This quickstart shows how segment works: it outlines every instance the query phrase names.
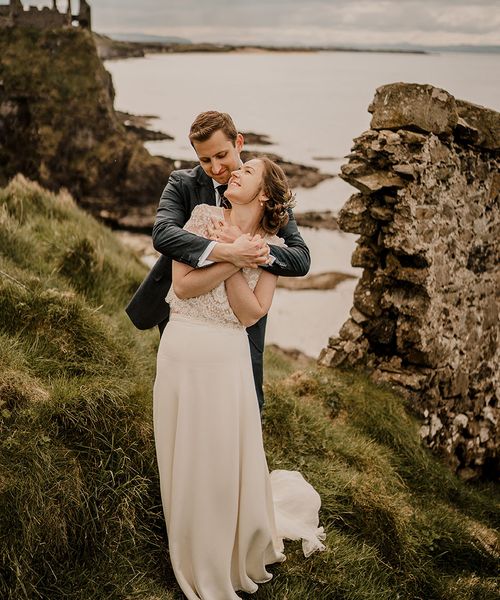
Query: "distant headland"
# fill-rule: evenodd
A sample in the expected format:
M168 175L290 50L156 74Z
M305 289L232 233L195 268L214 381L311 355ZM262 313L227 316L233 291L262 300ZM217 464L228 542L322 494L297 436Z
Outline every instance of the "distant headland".
M195 52L212 53L247 53L251 52L274 53L280 52L301 53L328 52L355 52L421 54L427 54L427 50L384 48L386 49L368 48L364 49L360 48L325 45L317 46L278 45L255 44L251 43L245 44L214 43L208 42L192 42L188 40L169 40L161 41L157 38L150 39L146 36L138 42L139 34L133 35L131 41L127 40L125 35L120 35L120 39L115 39L109 36L94 33L95 40L101 60L142 57L147 54L164 53L191 53Z
M427 46L413 45L408 43L370 46L358 45L353 46L333 45L302 45L298 44L284 45L277 45L269 43L254 43L250 42L237 44L220 42L195 42L190 39L170 36L149 35L142 33L94 33L95 39L100 56L104 60L124 58L142 57L147 54L164 53L248 53L252 52L269 53L283 52L298 53L335 52L375 53L392 54L418 54L423 55L439 53L486 53L491 54L500 53L500 45L481 46L465 45Z

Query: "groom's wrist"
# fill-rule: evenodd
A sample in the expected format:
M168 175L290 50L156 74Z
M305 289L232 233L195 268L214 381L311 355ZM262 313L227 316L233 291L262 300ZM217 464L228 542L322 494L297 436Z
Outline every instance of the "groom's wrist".
M212 248L210 253L207 258L214 262L231 262L231 244L224 243L220 242L215 242Z

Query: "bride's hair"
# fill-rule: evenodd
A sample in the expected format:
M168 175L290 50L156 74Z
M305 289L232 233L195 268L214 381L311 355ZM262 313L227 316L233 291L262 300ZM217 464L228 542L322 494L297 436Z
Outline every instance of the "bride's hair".
M288 209L294 205L294 195L290 188L285 174L282 168L272 160L266 156L262 156L257 159L261 160L264 166L262 182L262 188L264 193L268 199L264 204L264 213L261 224L262 227L267 233L274 234L282 227L288 223L289 217Z

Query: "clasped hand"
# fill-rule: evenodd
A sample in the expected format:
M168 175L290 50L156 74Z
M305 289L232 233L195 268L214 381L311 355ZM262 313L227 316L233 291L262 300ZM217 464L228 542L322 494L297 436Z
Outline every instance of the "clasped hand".
M269 264L269 260L270 256L269 247L265 240L259 235L244 234L238 226L229 224L221 220L213 219L211 224L208 229L210 239L225 244L230 244L231 263L240 268L256 268L261 265Z
M222 243L232 243L244 233L241 230L238 226L227 223L223 220L220 220L213 217L212 216L211 223L208 227L209 239Z

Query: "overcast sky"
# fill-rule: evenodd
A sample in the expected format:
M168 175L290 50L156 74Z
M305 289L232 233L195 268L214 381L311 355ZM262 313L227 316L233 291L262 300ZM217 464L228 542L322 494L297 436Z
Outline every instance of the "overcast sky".
M464 44L500 44L500 0L480 0L469 2L462 0L196 0L90 0L93 13L93 29L102 33L134 32L185 37L195 41L209 41L318 44L332 44L355 45L412 43L433 45ZM51 0L24 0L25 5L51 6ZM58 0L58 8L66 10L67 0ZM74 12L78 7L78 0L72 0ZM6 4L7 0L0 0L0 4Z

